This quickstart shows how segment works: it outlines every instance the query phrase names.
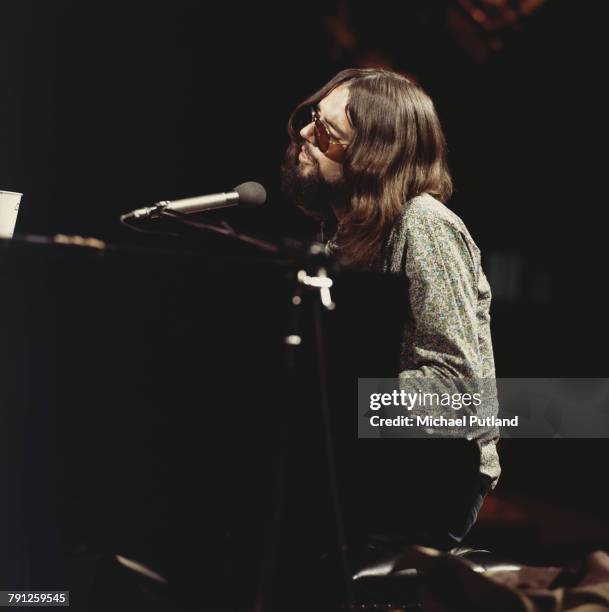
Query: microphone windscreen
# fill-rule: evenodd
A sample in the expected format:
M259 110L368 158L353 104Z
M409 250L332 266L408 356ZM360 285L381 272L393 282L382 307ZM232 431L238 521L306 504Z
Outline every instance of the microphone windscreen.
M246 205L257 206L265 203L267 194L265 188L260 183L254 182L245 182L234 188L234 192L238 193L239 197L239 205Z

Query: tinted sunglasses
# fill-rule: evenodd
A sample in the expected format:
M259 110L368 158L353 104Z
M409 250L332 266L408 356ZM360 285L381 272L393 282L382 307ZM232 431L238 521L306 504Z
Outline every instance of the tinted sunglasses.
M311 108L311 121L314 125L314 131L317 147L326 157L336 162L342 162L348 144L344 144L333 140L326 127L322 121L317 110L315 108Z

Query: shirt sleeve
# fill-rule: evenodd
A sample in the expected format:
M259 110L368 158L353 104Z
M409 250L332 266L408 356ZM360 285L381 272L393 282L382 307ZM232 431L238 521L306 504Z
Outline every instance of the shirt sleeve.
M473 378L482 375L482 362L478 339L478 297L479 253L475 244L459 228L448 221L428 212L423 212L405 223L405 248L403 267L409 284L408 289L412 320L410 328L411 338L406 339L408 368L400 372L400 378L437 376L455 378Z

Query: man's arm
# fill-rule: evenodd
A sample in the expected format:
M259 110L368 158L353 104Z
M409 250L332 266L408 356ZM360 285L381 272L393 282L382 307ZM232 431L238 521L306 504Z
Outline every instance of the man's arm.
M412 367L399 373L401 378L437 376L452 378L474 378L482 376L482 359L479 346L477 317L479 254L475 245L468 241L459 228L431 211L420 210L404 221L405 245L403 268L409 282L409 294L412 317L412 338L406 338L408 361Z

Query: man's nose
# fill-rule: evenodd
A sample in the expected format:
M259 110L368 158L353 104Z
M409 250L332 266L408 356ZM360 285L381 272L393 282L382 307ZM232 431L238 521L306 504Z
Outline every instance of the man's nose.
M314 125L312 121L311 121L300 130L300 136L305 140L315 145Z

